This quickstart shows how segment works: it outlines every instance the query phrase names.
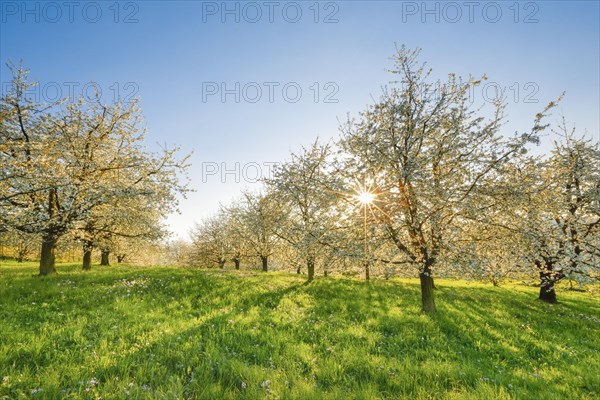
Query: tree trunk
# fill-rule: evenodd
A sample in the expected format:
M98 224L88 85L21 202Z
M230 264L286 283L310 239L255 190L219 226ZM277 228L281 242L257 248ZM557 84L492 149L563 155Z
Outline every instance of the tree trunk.
M315 264L313 259L311 258L313 257L309 257L307 261L308 281L308 282L312 282L314 278L315 268Z
M110 250L104 249L101 252L101 260L100 265L103 266L110 266L109 259Z
M557 303L556 293L555 292L554 285L557 280L551 272L546 272L540 271L540 287L539 300L541 300L552 304Z
M422 301L422 311L427 313L432 312L436 312L435 302L434 301L433 280L430 269L427 268L419 274L420 278Z
M224 266L226 262L226 260L219 260L218 262L218 266L220 269L224 269Z
M126 255L120 254L122 255L117 255L117 263L121 263L124 262Z
M260 259L261 257L262 266L262 270L263 272L267 272L268 270L268 257L266 256L261 256Z
M27 255L29 251L29 249L25 247L19 247L17 251L17 261L18 263L22 263Z
M557 303L556 295L554 287L555 283L557 282L565 276L561 271L554 271L554 263L550 260L545 260L543 261L536 261L535 264L538 267L540 276L540 287L539 300L554 304Z
M55 265L55 249L57 241L57 238L47 236L43 238L41 251L39 271L39 276L45 276L56 272Z
M237 270L241 269L240 268L240 260L239 258L235 258L234 261L236 271Z
M87 271L92 269L91 268L91 261L92 251L91 247L84 246L83 253L83 262L82 269Z
M365 260L364 264L365 270L365 279L368 283L370 279L370 269L369 262Z
M301 267L299 267L301 266L297 267L297 274L301 274Z

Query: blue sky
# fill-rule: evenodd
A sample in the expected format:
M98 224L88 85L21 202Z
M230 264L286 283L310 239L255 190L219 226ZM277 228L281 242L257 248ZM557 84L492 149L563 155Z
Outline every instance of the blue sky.
M190 174L195 192L181 203L182 214L168 218L172 229L183 238L194 222L217 210L219 202L227 203L244 187L258 187L252 183L260 165L262 175L268 174L268 163L283 160L293 151L317 138L326 139L338 136L338 121L365 108L393 78L387 71L396 44L423 48L422 57L440 78L450 72L475 75L488 74L487 97L483 90L473 93L476 103L493 97L494 87L505 88L508 99L506 134L529 128L535 113L565 90L566 96L558 110L590 136L600 141L600 10L598 1L479 2L343 1L259 1L255 2L149 1L105 1L53 2L1 0L0 5L0 82L10 81L5 62L22 60L42 86L37 93L41 98L80 92L93 81L101 88L104 99L139 97L149 130L148 142L181 146L186 151L194 150ZM221 89L229 90L223 100Z

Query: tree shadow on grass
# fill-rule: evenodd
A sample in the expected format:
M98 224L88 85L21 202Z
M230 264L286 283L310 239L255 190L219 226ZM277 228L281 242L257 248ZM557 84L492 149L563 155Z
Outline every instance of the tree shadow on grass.
M582 345L582 339L590 342L587 346L591 352L598 343L597 328L586 322L582 323L571 318L561 318L556 311L570 313L580 307L559 306L541 303L523 293L512 293L504 289L493 289L477 288L478 293L477 300L460 289L452 299L442 299L438 313L429 317L435 321L451 350L450 354L461 354L465 359L479 362L470 366L473 371L479 370L481 378L486 377L505 384L512 383L524 396L535 395L537 391L550 391L565 398L572 396L575 388L566 383L566 376L561 377L563 372L574 366L581 369L580 360L569 356L566 350L570 344ZM584 393L591 394L590 387L598 386L581 383L577 388ZM589 360L594 360L590 353Z
M373 397L384 397L385 393L409 397L425 393L434 398L457 388L476 388L481 377L492 378L503 384L520 381L518 373L498 372L495 366L524 371L533 364L527 361L547 358L569 368L569 363L550 357L559 346L558 339L581 340L576 329L561 332L558 325L547 321L546 306L531 299L526 294L508 295L499 289L446 287L439 281L437 295L439 312L431 316L419 313L419 287L417 283L376 282L366 285L361 281L338 279L319 279L305 287L300 277L284 276L268 279L261 275L242 277L231 274L217 274L195 271L169 276L168 271L129 275L127 282L146 280L147 289L135 294L133 299L121 297L128 286L120 287L118 299L104 297L88 315L104 311L120 321L120 326L141 324L124 338L132 347L107 362L100 362L110 349L103 350L98 361L82 360L82 374L99 379L98 395L130 392L139 398L265 398L270 392L283 398L332 397L359 397L365 387L369 387ZM547 386L556 393L566 394L559 384L531 379L522 393L524 398ZM89 320L97 336L89 336L98 343L119 332L110 333L107 323L95 325ZM47 388L48 397L66 387L76 387L80 377L62 376L61 388ZM44 360L49 354L23 353L18 357L33 357L30 366L51 366ZM591 330L593 322L568 318L560 323ZM551 308L567 315L585 307L567 305ZM113 284L103 279L95 287L101 293ZM544 338L557 338L556 345L544 343ZM598 340L586 335L591 349ZM139 306L150 302L156 310ZM546 331L558 328L554 337ZM81 398L88 395L78 388ZM531 331L521 326L529 324ZM458 374L465 370L466 378Z

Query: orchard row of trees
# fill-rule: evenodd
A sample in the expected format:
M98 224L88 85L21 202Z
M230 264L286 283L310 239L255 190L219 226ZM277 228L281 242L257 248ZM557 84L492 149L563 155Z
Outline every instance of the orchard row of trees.
M109 105L82 99L42 104L28 96L36 85L28 80L28 71L9 64L13 77L11 88L0 99L0 237L23 251L36 241L41 249L39 271L40 275L55 273L55 250L60 239L77 240L82 247L84 269L91 269L92 250L101 249L102 264L107 264L110 251L126 249L131 243L143 239L147 241L157 240L167 234L162 222L164 216L177 208L177 194L185 194L189 188L180 180L187 167L186 157L178 158L178 149L149 150L144 144L145 132L137 102L126 104L119 102ZM121 262L125 254L121 251L117 256Z
M323 144L318 142L293 154L276 168L260 193L245 192L238 201L223 207L219 213L197 225L192 232L192 264L222 267L230 260L239 268L241 258L253 257L266 272L271 257L285 260L288 266L307 273L310 282L318 271L328 272L340 268L361 266L368 281L373 265L408 272L420 277L423 311L435 311L433 275L490 279L496 284L500 278L537 274L540 286L540 300L556 302L554 284L565 277L583 283L600 279L600 149L598 143L581 136L564 121L554 127L544 122L557 103L552 102L535 116L531 130L508 136L503 132L505 103L501 98L489 109L474 107L469 98L469 91L485 78L463 80L452 74L443 82L431 80L431 71L418 61L419 52L402 48L396 53L393 71L398 81L384 90L380 98L357 117L343 124L339 141ZM542 136L549 136L553 142L551 150L540 156L531 153Z

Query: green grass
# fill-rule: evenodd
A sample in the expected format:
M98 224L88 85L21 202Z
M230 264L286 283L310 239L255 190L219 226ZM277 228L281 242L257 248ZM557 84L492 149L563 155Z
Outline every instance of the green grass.
M516 285L502 288L444 280L436 280L437 315L425 315L419 312L419 287L416 281L375 281L368 285L356 280L321 278L306 286L303 278L287 274L157 268L112 267L84 273L75 265L58 265L58 275L39 279L33 262L22 265L3 261L0 266L0 380L0 398L93 399L149 398L166 399L199 398L214 399L245 398L318 399L437 398L460 399L575 399L596 398L600 393L600 309L598 299L587 293L559 292L560 304L551 305L536 301L537 288Z

